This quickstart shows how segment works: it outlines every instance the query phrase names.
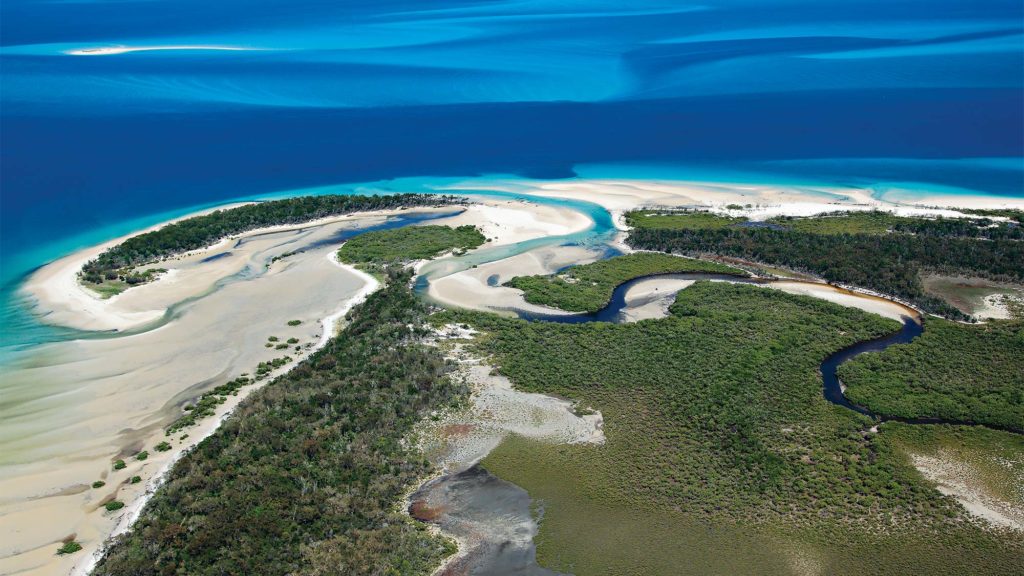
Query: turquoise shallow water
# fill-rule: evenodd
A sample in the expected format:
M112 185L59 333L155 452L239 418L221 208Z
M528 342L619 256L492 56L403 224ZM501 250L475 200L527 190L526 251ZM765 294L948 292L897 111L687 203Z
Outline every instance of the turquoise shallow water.
M190 213L214 207L219 204L206 204L175 211L157 214L103 227L67 240L42 246L29 253L22 254L12 267L4 269L12 276L5 282L2 295L3 303L0 320L0 364L13 359L18 353L43 343L96 336L96 334L45 324L33 313L31 300L19 292L19 288L31 271L76 250L97 244ZM598 245L609 240L614 232L614 226L610 214L597 204L585 201L547 198L530 196L529 200L537 203L569 208L587 215L594 223L588 230L565 236L537 239L488 250L478 251L457 261L456 268L448 270L448 274L481 263L505 258L540 246L570 244ZM349 185L326 186L277 192L232 200L226 203L251 200L269 200L293 196L335 194L386 194L400 192L433 192L438 187L457 180L407 178L397 181ZM523 193L485 190L459 190L458 194L470 197L512 198L528 198ZM429 268L424 275L430 277Z
M321 186L237 197L222 203L209 203L129 219L98 227L90 231L16 253L14 258L5 259L0 322L0 363L15 353L42 343L89 336L78 331L46 325L31 313L31 303L18 293L18 287L32 270L64 255L186 214L231 202L264 200L303 195L342 194L387 194L401 192L450 192L470 197L525 198L537 203L568 208L584 214L594 222L587 230L564 236L538 239L476 252L443 265L428 265L422 270L425 279L462 270L481 263L505 258L540 246L574 244L599 247L609 241L614 233L614 224L609 213L599 205L585 200L548 198L528 195L528 181L522 186L523 192L516 191L516 178L507 174L470 178L411 177L377 182ZM748 169L699 166L621 164L585 165L575 167L580 179L594 178L641 179L749 184L775 184L820 194L824 202L835 198L831 194L818 188L857 186L874 190L877 197L904 200L935 194L986 196L980 190L916 182L871 181L838 169L843 163L831 161L761 163ZM933 161L863 160L848 163L856 170L867 164L910 178L919 173L942 171L983 173L995 178L1024 178L1024 168L1013 158ZM450 190L445 188L467 180L477 188ZM487 180L500 181L500 190L487 189ZM995 198L1011 199L1016 196L988 193Z

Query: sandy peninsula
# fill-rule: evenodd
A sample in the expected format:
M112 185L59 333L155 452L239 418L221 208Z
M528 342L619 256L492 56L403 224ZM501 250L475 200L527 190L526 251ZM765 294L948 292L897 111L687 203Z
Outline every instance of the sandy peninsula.
M6 375L5 406L0 411L0 515L0 530L13 537L0 544L0 573L49 574L86 573L105 539L128 528L164 473L183 452L208 435L256 385L245 388L197 426L167 437L163 430L200 392L253 371L258 363L288 354L294 360L276 373L285 371L327 341L348 309L378 286L374 278L337 262L333 256L340 242L331 242L340 232L380 224L397 210L336 217L305 224L255 230L160 264L169 271L157 280L103 301L77 282L80 266L120 239L75 253L40 269L24 286L45 322L108 333L106 337L66 341L38 347L13 365ZM571 210L516 200L489 200L467 206L415 210L434 213L427 224L478 225L489 239L483 250L583 229L593 222ZM68 556L55 556L56 548L69 537L83 544L84 551ZM299 341L284 351L268 345L270 336ZM106 512L101 506L114 498L127 504L120 511ZM156 453L152 447L166 439L173 449ZM124 459L128 467L115 471L111 466L115 459ZM151 454L144 462L132 459L140 449ZM136 474L143 480L135 485L127 481ZM106 482L102 488L89 487L95 481ZM302 320L298 326L288 326L289 320Z
M196 427L168 437L163 430L203 391L255 370L256 365L287 354L293 361L278 371L285 371L328 340L346 311L377 287L375 280L332 259L339 234L383 222L396 212L376 212L330 218L311 223L252 231L159 264L169 271L154 282L104 300L82 287L76 279L81 266L117 240L72 254L40 269L23 285L42 321L93 332L91 337L39 346L22 355L5 373L5 402L0 411L0 530L11 537L0 543L0 573L65 574L87 571L106 537L126 529L162 476L182 453L208 434L255 386L248 386ZM449 255L422 265L419 270L430 280L427 296L440 304L496 311L526 310L558 314L549 308L527 306L520 291L500 285L515 276L552 273L566 266L594 261L604 255L603 247L571 244L559 239L585 231L595 224L588 216L565 207L531 201L485 198L462 208L417 209L434 212L429 224L476 225L489 240L463 258ZM640 207L702 206L721 211L736 211L728 204L740 204L748 217L765 218L780 214L802 215L846 209L880 209L956 215L954 210L900 205L875 198L866 190L790 188L766 186L616 180L504 181L457 183L439 191L497 189L544 197L580 199L597 203L616 215L616 226L625 228L622 212ZM778 282L775 288L812 295L891 317L907 313L900 305L822 285ZM663 315L670 295L682 287L651 281L632 290L626 299L637 319ZM86 550L69 556L54 555L60 542L71 538L82 543ZM127 505L117 512L105 512L101 505L116 498ZM173 445L168 452L155 452L152 447L165 439ZM492 386L487 389L503 402L509 390ZM131 458L143 448L151 454L144 462ZM112 463L121 457L128 467L113 471ZM291 337L298 341L280 351L277 346ZM492 423L500 435L512 428ZM133 485L127 481L138 474L143 480ZM102 488L90 488L94 481L106 482Z

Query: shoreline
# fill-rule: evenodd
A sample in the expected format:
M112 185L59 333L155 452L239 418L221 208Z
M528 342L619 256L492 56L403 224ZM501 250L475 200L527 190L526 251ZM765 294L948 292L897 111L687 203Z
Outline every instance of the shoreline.
M175 462L215 431L249 394L298 365L306 357L327 344L347 312L381 286L373 277L335 259L337 245L327 244L263 268L261 263L301 242L319 246L317 238L332 238L336 231L375 225L390 213L358 213L313 224L247 231L255 237L237 252L251 253L261 273L254 278L235 280L212 292L193 282L192 289L202 295L178 311L183 315L157 329L112 338L61 341L36 347L14 366L5 391L16 405L36 405L33 418L12 417L3 424L6 457L0 468L0 485L4 486L0 505L12 535L0 559L0 572L84 574L94 565L110 537L127 531ZM258 361L281 355L263 346L267 335L278 331L300 338L302 351L284 352L296 359L237 391L196 424L167 437L164 430L168 418L199 397L199 386L209 387L255 368ZM291 328L285 322L332 303L331 293L342 300L312 322ZM83 259L100 248L92 247L63 258L65 278L77 281L77 272L66 262ZM267 300L259 294L283 296L288 303L269 315L260 313L260 304ZM84 546L81 553L57 557L55 550L69 536ZM222 314L245 327L218 334L215 329ZM104 512L101 503L116 499L127 505L116 513ZM320 291L292 299L287 294L303 294L303 280L316 283ZM109 402L127 403L127 411L98 409ZM203 264L221 275L226 258ZM165 452L154 452L152 446L168 439L174 448ZM124 458L128 467L111 473L113 458ZM98 478L108 482L105 488L89 490L88 483ZM142 448L151 451L145 462L131 457ZM196 263L209 254L210 247L189 256ZM228 334L235 339L230 346L216 344ZM142 475L144 483L128 484L131 475ZM41 378L50 384L41 388L31 383ZM49 427L50 413L63 421ZM127 385L132 391L125 396L117 392ZM42 425L46 431L42 436L32 432ZM135 288L142 293L153 285ZM238 259L249 265L249 255ZM244 315L234 308L241 303Z
M14 366L8 389L36 406L34 418L9 418L3 429L7 459L0 468L0 485L7 494L0 502L13 536L0 557L0 570L31 574L84 573L94 566L110 537L128 529L178 460L216 430L240 402L269 379L246 386L195 425L167 437L164 432L166 419L199 396L199 387L230 379L277 354L264 346L268 334L299 337L304 344L300 356L267 378L277 378L327 342L349 309L379 286L375 278L336 260L337 244L323 244L340 230L373 224L400 211L352 213L311 222L247 231L239 236L250 238L230 256L204 262L207 257L223 252L230 239L168 260L173 273L123 293L137 299L163 294L163 303L180 302L182 296L203 295L175 309L175 319L157 328L110 338L59 341L36 347ZM491 228L489 247L504 246L590 226L590 219L570 209L518 200L485 200L428 222L432 224L473 224ZM41 280L40 272L58 270L65 280L63 288L80 294L87 289L77 283L78 267L119 238L62 257L35 273L34 283ZM288 311L312 301L329 304L325 297L338 282L355 285L342 306L296 328L284 328L285 321L309 313ZM57 557L54 553L68 533L84 547L81 553ZM101 503L116 498L127 505L116 513L104 512ZM270 294L281 303L270 316L259 311ZM218 319L227 314L246 328L223 327ZM173 450L153 453L152 445L170 439ZM129 467L111 473L110 463L122 457ZM99 404L131 405L128 411L99 409ZM233 277L246 266L258 271L256 276ZM131 456L147 447L152 452L145 462ZM105 479L107 487L89 490L89 481ZM212 292L207 288L228 275L233 278ZM44 389L31 384L40 377L54 384ZM50 415L67 414L58 425L49 426ZM331 268L345 273L326 285ZM141 474L143 483L131 485L126 479ZM295 252L294 256L272 261L271 256ZM165 222L122 237L129 237L162 226ZM230 334L232 345L217 344ZM46 425L45 435L31 432ZM117 392L127 385L131 391L126 395ZM319 246L306 252L302 245ZM85 296L101 305L109 303Z
M175 219L65 256L34 272L19 290L28 290L46 284L47 276L39 274L47 270L64 284L46 286L52 291L67 290L66 301L85 296L91 299L93 308L85 309L83 322L124 322L123 326L134 327L139 325L139 318L125 315L143 313L162 316L184 291L211 286L216 279L232 275L255 263L267 262L266 268L259 268L258 278L267 278L267 282L252 282L260 285L259 292L246 290L247 282L232 281L226 294L203 295L200 302L209 301L205 306L207 313L213 311L215 320L222 314L246 314L259 321L270 322L244 333L237 329L215 327L230 335L237 354L253 354L252 347L259 347L259 354L271 354L262 348L268 334L283 332L285 337L291 335L281 326L287 318L302 318L301 313L275 309L276 317L260 312L260 305L272 298L283 308L308 304L301 292L319 292L315 296L322 301L329 288L322 280L325 267L324 258L330 263L328 267L343 270L346 278L361 282L340 307L325 314L317 313L321 333L313 335L311 322L300 329L304 349L295 361L280 368L265 380L242 388L237 396L216 407L215 413L184 432L195 432L183 443L174 434L174 449L166 453L153 453L145 464L129 458L134 452L164 438L163 428L158 425L172 410L197 397L196 386L213 380L186 380L170 371L184 369L176 358L185 358L196 343L180 338L180 320L200 314L194 301L180 310L183 316L160 328L126 336L137 341L151 342L150 358L137 356L145 360L144 367L155 366L160 378L178 378L181 383L169 393L147 381L151 376L141 369L136 376L129 368L121 368L117 351L129 345L129 341L119 338L68 342L87 342L81 346L75 345L77 355L63 355L45 360L41 369L43 374L75 374L103 368L120 370L147 384L123 398L116 394L118 388L99 381L99 387L89 386L87 398L84 387L75 388L75 379L88 384L88 377L69 376L64 402L70 410L77 410L81 398L95 406L102 402L125 403L147 401L145 413L137 407L119 414L89 415L90 420L75 421L79 414L70 413L71 418L29 442L24 434L34 428L21 423L7 422L7 431L16 432L8 453L14 463L8 470L16 473L0 478L0 485L22 484L18 491L0 501L0 506L14 511L22 523L39 523L32 520L36 515L59 514L60 507L78 503L74 513L68 511L66 516L77 516L79 509L87 515L87 520L78 521L86 530L71 534L82 539L89 565L81 565L83 558L75 558L72 568L75 574L87 572L95 563L109 538L128 530L177 460L216 430L220 425L251 392L295 367L308 355L327 344L346 313L380 286L378 281L370 275L338 262L336 258L336 245L329 249L324 244L308 253L271 261L269 256L293 252L298 244L327 236L331 227L341 229L350 223L385 218L401 211L394 210L345 214L299 224L289 224L248 231L220 240L208 247L170 258L165 262L174 263L170 274L151 283L139 286L107 300L85 293L88 289L78 283L78 271L90 252L177 220L226 207L220 206ZM513 245L536 239L580 232L595 224L591 218L575 209L529 198L512 200L474 199L457 214L434 219L429 223L450 225L471 224L481 226L488 238L480 250L498 247L508 247L488 254L493 260L479 259L479 266L459 268L474 263L472 251L468 261L449 255L436 258L438 278L430 284L429 296L436 297L436 290L446 286L447 297L439 299L450 305L474 307L478 305L493 311L511 311L517 305L500 294L501 290L509 291L505 296L522 296L513 289L503 287L499 284L513 275L553 272L564 265L581 263L603 257L601 251L583 246L569 246L529 243L520 248ZM617 236L608 243L631 252L621 241L627 228L623 218L624 211L643 207L641 195L624 198L606 190L592 194L584 190L558 195L538 194L546 198L586 199L610 211ZM107 515L96 502L102 494L97 490L89 491L83 481L96 478L95 471L113 453L129 462L129 469L114 474L105 492L114 491L107 498L125 497L126 505L120 514ZM55 557L47 562L45 557L49 544L33 547L13 541L0 565L23 565L19 571L33 572L67 564L72 557ZM69 440L64 436L85 425L108 425L112 423L120 425L121 432L82 440ZM200 258L225 247L234 238L251 236L243 248L232 248L220 258L199 265ZM56 524L50 528L40 525L15 530L24 543L46 532L52 533L59 529ZM892 298L859 289L822 283L822 288L837 292L846 290L861 298L874 297L893 302ZM85 465L63 466L59 474L53 474L47 466L55 466L72 453L89 460ZM241 361L232 359L231 372L219 372L215 379L229 378L243 369L251 369L257 362L250 360ZM143 474L146 482L136 485L121 484L121 476L155 469L155 475ZM67 343L45 345L43 352L69 350ZM198 354L188 362L205 367L216 367ZM829 211L852 209L854 204L815 204L829 207ZM23 395L26 383L13 382L7 389ZM795 203L771 209L805 210L807 204ZM195 328L196 320L189 325L195 338L214 338ZM32 456L36 445L53 444L39 455ZM82 311L69 307L64 314L82 316ZM71 452L67 445L86 445L84 450ZM113 366L102 367L103 359L117 359ZM673 202L687 202L693 198L674 196ZM105 480L110 472L108 464L99 477ZM711 205L706 207L713 210L728 210L724 207ZM528 196L537 192L528 189L518 191ZM40 502L26 505L25 496ZM53 486L52 491L32 486L33 482L42 487ZM106 533L104 526L112 522L114 528ZM15 526L19 521L12 515L8 520ZM419 211L442 210L423 206ZM51 405L50 396L38 396ZM54 322L59 317L50 315L47 320ZM95 541L97 530L104 538ZM37 312L41 309L39 301L35 299ZM27 371L21 380L29 381ZM318 270L317 275L311 275L310 270ZM41 420L49 418L44 411ZM318 250L328 250L324 256Z
M203 419L196 427L202 427L208 420L213 425L207 425L201 434L188 436L191 441L175 452L153 477L146 482L145 492L130 503L126 503L123 513L115 528L97 549L90 554L85 565L73 567L71 576L87 576L106 552L109 542L129 530L138 519L142 511L166 479L173 466L200 443L214 434L248 396L265 386L275 381L296 367L302 362L294 362L277 370L262 381L243 387L237 394L219 407L216 413ZM336 256L336 251L332 251L327 259L340 268L360 278L364 283L355 296L345 302L335 312L321 320L323 331L321 338L308 352L312 354L324 347L337 332L339 320L355 307L361 304L382 286L374 277L350 265L340 262Z

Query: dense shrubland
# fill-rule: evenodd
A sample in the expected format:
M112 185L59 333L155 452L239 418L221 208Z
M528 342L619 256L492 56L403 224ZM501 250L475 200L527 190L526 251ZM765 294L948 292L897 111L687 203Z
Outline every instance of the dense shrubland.
M770 227L744 227L718 216L702 213L650 215L634 212L629 221L636 224L627 241L633 247L690 255L712 254L747 259L816 274L829 281L862 287L903 298L926 310L954 318L967 318L964 314L941 299L925 293L920 278L922 269L943 273L976 275L996 280L1024 282L1024 243L1020 225L1004 223L992 226L989 220L901 218L890 215L873 213L807 218L784 218L775 220ZM709 225L703 222L717 220L719 224Z
M252 394L215 433L182 458L170 472L166 483L147 505L133 531L117 539L93 573L98 575L213 574L367 574L429 574L454 549L452 543L431 534L397 510L403 494L430 470L427 461L401 441L419 419L458 400L466 392L444 376L449 368L437 350L418 343L427 309L409 289L410 273L392 270L385 287L351 312L349 325L323 348L285 375Z
M927 320L924 333L911 343L892 346L881 352L865 354L839 366L838 375L847 387L846 396L852 401L877 413L908 418L931 417L987 424L1024 431L1024 321L992 321L982 325L963 325L937 319Z
M345 263L367 265L377 268L394 264L432 258L448 251L459 253L475 248L483 244L486 239L475 226L467 225L455 228L438 225L412 226L394 229L374 231L361 234L345 242L338 251L338 259Z
M595 312L607 305L616 286L634 278L655 274L688 273L696 272L746 276L746 272L720 263L649 252L642 252L615 257L587 264L571 266L559 274L546 276L519 276L504 284L522 290L526 301L535 304L557 307L564 310L578 312Z

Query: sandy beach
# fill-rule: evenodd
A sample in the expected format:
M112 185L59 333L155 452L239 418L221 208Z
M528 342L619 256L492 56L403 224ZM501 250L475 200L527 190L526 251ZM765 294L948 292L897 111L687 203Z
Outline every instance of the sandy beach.
M569 179L557 181L504 180L483 182L470 180L445 187L450 190L487 188L547 197L587 200L599 204L616 215L639 208L676 207L696 207L745 216L753 220L762 220L781 215L806 216L829 212L852 210L887 210L901 215L964 216L955 209L1015 208L1024 210L1024 199L995 196L939 194L924 196L893 190L881 195L871 189L832 186L788 185L770 185L745 183L607 179ZM728 210L729 205L742 206L737 210Z
M83 322L122 322L125 301L146 302L160 318L165 311L155 306L171 306L170 319L158 328L124 336L76 340L38 347L6 371L5 404L0 410L0 532L11 535L0 544L0 573L65 574L86 569L105 538L128 525L163 470L186 449L210 433L222 417L257 386L248 386L195 427L167 437L163 429L182 413L182 407L202 392L245 373L253 374L258 363L287 355L294 361L275 372L282 373L325 342L345 312L378 285L371 277L331 259L339 243L328 241L341 232L381 223L391 214L380 212L342 218L310 225L250 232L231 242L230 256L202 262L228 248L225 242L166 264L175 274L124 293L122 301L96 301L96 307L79 313ZM93 248L42 268L39 278L74 278L76 271L67 262L83 262L100 248ZM59 309L60 302L76 302L81 288L73 285L74 297L47 302L55 308L46 319L65 318L74 323L75 309ZM84 551L63 557L54 554L61 541L71 537L83 545ZM284 351L266 346L269 336L299 341ZM126 507L111 514L100 507L113 498L125 503ZM152 447L166 439L173 447L169 452L156 452ZM128 465L124 470L112 471L112 462L121 457ZM140 449L151 454L144 462L131 458ZM274 257L298 250L302 252L271 263ZM107 485L93 490L89 484L100 479ZM139 484L125 483L136 474L143 478ZM302 320L298 326L288 326L289 320Z
M340 233L381 223L398 210L334 217L300 225L274 227L249 232L159 264L169 271L155 281L104 300L78 283L77 274L83 264L122 238L66 256L37 271L23 286L44 322L107 333L111 336L62 342L38 347L8 370L0 434L4 447L0 463L0 531L13 536L0 545L0 573L49 574L86 573L106 537L127 529L162 476L183 452L214 431L217 425L256 385L248 386L196 426L167 437L163 431L200 392L255 370L256 364L288 354L294 361L274 373L281 374L328 340L346 311L378 286L373 278L333 259L339 242L330 241ZM593 222L575 211L516 200L489 200L462 208L419 209L400 213L432 213L434 218L423 223L479 226L489 240L482 250L585 229ZM54 555L61 541L71 538L83 544L84 551L68 556ZM299 341L284 351L266 345L270 336ZM106 513L101 506L114 498L127 504L120 511ZM173 449L156 453L152 447L167 439ZM125 459L127 468L115 471L110 468L115 459ZM151 454L144 462L131 458L140 449ZM89 484L99 479L107 484L94 490ZM126 483L135 474L143 478L139 484ZM303 321L299 326L287 326L294 318Z

